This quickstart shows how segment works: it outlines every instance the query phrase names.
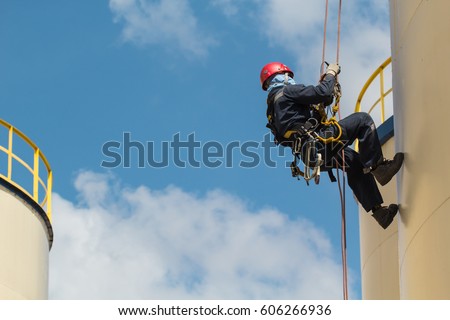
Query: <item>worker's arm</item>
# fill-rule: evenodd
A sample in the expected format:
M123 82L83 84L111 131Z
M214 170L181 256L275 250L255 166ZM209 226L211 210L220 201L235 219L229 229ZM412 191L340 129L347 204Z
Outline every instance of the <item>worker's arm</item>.
M333 97L333 92L336 81L336 77L332 74L328 72L319 84L315 86L312 85L306 86L300 84L298 85L294 85L286 86L284 90L284 94L287 99L293 100L296 104L307 105L321 103L329 104Z

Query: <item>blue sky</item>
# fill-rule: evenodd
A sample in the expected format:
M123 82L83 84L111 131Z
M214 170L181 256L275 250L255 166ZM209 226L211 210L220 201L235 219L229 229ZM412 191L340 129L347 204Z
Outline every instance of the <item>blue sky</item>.
M9 0L0 2L0 92L1 118L16 126L34 140L50 161L54 174L54 246L50 254L50 298L59 299L157 298L242 299L248 298L341 299L340 240L340 208L337 184L331 184L324 175L320 185L307 187L304 182L293 179L283 163L291 160L288 151L282 156L272 147L271 157L278 165L273 169L261 162L253 168L242 168L239 163L263 158L262 148L250 147L251 156L232 151L233 166L227 168L224 156L214 157L222 163L216 168L177 167L172 152L165 168L139 167L137 148L132 149L130 167L103 168L100 164L113 160L101 151L106 142L123 142L125 133L145 146L150 141L155 147L155 159L161 159L162 146L178 136L184 142L191 134L199 144L194 155L199 162L205 156L204 145L239 145L261 143L266 135L265 94L260 88L259 73L264 63L281 60L294 70L297 82L316 83L319 76L323 34L324 1L310 0L228 0L194 1L182 0L38 1ZM341 50L342 117L352 112L359 91L368 77L390 54L388 1L352 1L343 2ZM359 298L359 247L357 207L347 186L348 247L351 297ZM337 1L330 1L330 17L326 60L332 62L336 59L336 25ZM181 149L180 159L188 161L188 154Z

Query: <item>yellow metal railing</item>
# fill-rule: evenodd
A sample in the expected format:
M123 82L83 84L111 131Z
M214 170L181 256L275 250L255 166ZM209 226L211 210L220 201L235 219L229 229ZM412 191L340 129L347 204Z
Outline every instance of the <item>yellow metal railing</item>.
M385 122L385 100L386 96L392 92L392 87L386 90L385 85L384 72L386 68L391 64L391 56L386 61L381 64L377 69L370 77L365 84L363 88L358 97L355 108L355 112L360 112L362 108L361 105L364 96L367 90L372 84L373 81L378 77L379 77L380 94L378 99L372 105L367 112L370 114L379 103L381 106L381 123Z
M7 166L6 175L0 172L0 177L1 177L19 189L29 196L46 211L46 214L51 222L52 207L51 209L52 177L52 171L46 158L40 150L26 135L16 128L0 118L0 125L8 129L7 146L0 145L0 152L6 153L7 159ZM13 160L15 161L27 170L32 174L32 188L24 188L13 176ZM33 155L32 164L28 163L15 153L13 147L14 138L17 137L25 142L28 147L32 149ZM40 165L41 161L44 164L47 177L42 178L40 174ZM41 186L44 193L41 202L39 191Z

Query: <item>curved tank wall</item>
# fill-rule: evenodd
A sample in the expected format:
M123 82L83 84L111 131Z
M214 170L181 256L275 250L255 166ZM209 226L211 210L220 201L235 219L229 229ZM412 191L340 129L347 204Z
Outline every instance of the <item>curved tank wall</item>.
M0 189L0 255L1 259L0 268L0 299L48 299L48 259L52 236L51 228L44 211L13 186L1 178Z
M391 22L391 44L392 48L395 128L395 141L397 149L405 152L406 156L404 167L398 176L398 196L401 207L398 229L400 299L450 299L450 200L450 171L447 167L450 162L450 147L447 122L450 115L450 109L448 105L448 91L450 68L450 43L449 39L450 25L450 2L446 0L423 1L419 0L390 0Z
M386 230L382 229L370 214L359 206L360 244L361 272L362 294L362 299L377 299L375 300L387 299L394 300L400 297L399 289L398 256L398 240L397 217L393 222ZM395 145L393 135L393 124L392 117L378 128L378 133L383 144L383 155L387 158L392 158L395 153ZM379 186L384 200L384 204L397 203L396 176L390 183L383 187Z

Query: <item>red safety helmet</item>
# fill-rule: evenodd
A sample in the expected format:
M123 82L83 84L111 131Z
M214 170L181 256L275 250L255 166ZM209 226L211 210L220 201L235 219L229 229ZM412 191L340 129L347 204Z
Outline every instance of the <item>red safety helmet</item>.
M293 78L294 74L290 68L282 63L278 62L273 62L266 64L262 69L260 75L260 79L261 85L263 90L266 91L268 87L268 83L265 82L273 75L283 73L288 73L291 78Z

